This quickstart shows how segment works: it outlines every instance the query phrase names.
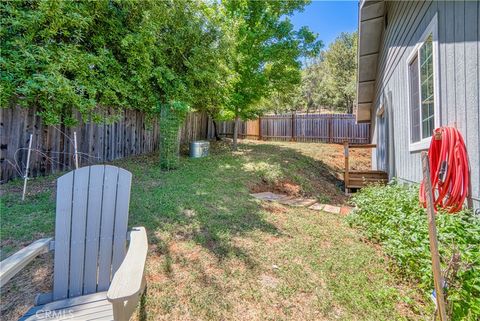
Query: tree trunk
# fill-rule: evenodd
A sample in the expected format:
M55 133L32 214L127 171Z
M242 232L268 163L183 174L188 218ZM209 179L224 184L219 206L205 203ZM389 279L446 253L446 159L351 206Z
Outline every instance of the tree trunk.
M216 121L212 119L214 130L214 134L216 141L220 141L222 140L218 133Z
M345 97L346 105L346 109L348 114L352 114L353 112L353 101L351 100L347 97Z
M348 114L352 114L353 112L353 102L348 102L347 112Z
M232 147L233 151L236 151L237 149L238 130L238 123L239 117L238 114L235 118L233 132L233 143Z

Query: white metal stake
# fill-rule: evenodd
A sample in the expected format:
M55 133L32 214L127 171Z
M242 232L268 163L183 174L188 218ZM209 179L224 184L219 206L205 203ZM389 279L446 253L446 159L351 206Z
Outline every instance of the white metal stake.
M74 132L74 157L76 169L78 169L78 161L77 144L77 139L76 132Z
M22 201L26 200L25 199L25 197L27 185L28 176L30 159L31 154L32 142L33 138L33 134L30 134L29 145L27 156L27 160L25 172L24 177L24 184L23 188Z

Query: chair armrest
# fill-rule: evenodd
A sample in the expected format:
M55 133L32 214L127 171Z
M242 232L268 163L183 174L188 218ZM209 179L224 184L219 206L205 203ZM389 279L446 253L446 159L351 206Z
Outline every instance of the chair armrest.
M0 262L0 288L4 285L15 275L38 255L48 252L50 247L50 243L52 240L52 238L44 238L36 241L24 248L15 253L6 259Z
M143 290L145 286L144 277L144 270L148 247L147 235L144 227L135 227L129 232L130 236L130 241L127 253L123 261L113 278L107 293L107 298L110 302L127 301L132 298L136 298Z

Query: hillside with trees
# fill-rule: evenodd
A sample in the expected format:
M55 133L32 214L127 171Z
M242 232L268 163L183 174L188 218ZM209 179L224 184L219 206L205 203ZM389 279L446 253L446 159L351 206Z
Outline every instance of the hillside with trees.
M357 60L356 62L357 44L357 32L352 33L341 33L330 45L327 49L321 51L316 57L306 60L301 75L301 83L293 89L293 93L281 91L274 92L270 97L263 102L263 108L267 111L278 113L297 111L307 112L322 111L352 113L356 94L356 86L355 88Z

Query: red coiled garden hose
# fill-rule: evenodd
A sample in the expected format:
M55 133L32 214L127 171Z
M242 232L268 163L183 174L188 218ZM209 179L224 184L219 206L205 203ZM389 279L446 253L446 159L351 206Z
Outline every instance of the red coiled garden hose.
M435 209L441 208L445 209L450 213L454 213L460 211L469 192L469 170L468 157L464 141L462 135L456 128L450 127L441 127L434 130L434 132L428 153L430 168L430 176L432 187ZM419 198L423 206L426 207L425 194L425 190L422 182L420 187Z

